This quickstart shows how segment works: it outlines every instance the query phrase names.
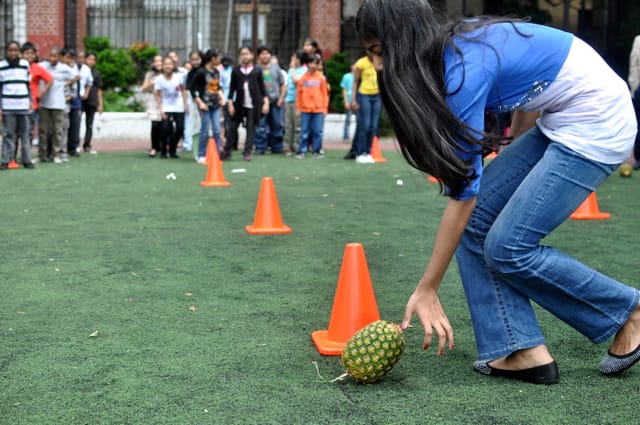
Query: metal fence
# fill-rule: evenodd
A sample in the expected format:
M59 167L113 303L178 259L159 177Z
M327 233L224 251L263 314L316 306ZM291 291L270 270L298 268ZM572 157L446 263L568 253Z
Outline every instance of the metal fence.
M0 3L0 58L4 58L5 54L5 44L14 38L13 2L11 0L2 0Z
M158 47L162 53L172 50L176 50L182 58L186 58L188 51L206 45L208 37L203 25L210 13L210 0L87 0L87 35L92 36L108 36L114 48L127 48L136 41L148 41Z

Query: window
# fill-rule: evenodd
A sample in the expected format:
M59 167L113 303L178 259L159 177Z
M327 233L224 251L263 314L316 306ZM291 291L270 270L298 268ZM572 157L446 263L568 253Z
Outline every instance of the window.
M249 46L253 47L252 18L253 18L252 14L238 14L239 24L239 46ZM266 42L266 15L262 14L258 14L258 44L263 46Z

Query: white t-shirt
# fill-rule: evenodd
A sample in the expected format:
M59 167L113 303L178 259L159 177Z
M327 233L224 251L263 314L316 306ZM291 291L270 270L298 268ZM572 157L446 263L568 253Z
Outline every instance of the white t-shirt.
M173 73L169 81L164 74L157 77L154 86L154 90L161 92L162 112L184 112L184 101L182 93L183 85L183 75L179 73Z
M608 164L619 164L627 158L635 140L636 121L628 87L624 81L614 73L596 51L583 41L574 37L569 53L556 79L541 94L520 108L526 111L541 110L541 115L537 122L539 128L549 138L592 160ZM628 97L628 102L619 101Z

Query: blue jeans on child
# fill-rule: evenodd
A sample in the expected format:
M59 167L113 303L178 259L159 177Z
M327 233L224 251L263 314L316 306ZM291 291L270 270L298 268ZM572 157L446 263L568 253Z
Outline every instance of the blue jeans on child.
M270 104L269 113L262 116L258 125L255 130L254 145L257 152L262 153L266 152L267 148L270 148L272 153L282 153L283 149L284 126L283 115L283 107L279 107L276 101L271 101Z
M356 155L370 154L373 138L377 133L381 111L381 100L380 95L369 95L357 94L357 100L359 107L357 114L358 138L356 148Z
M308 148L309 140L310 136L312 140L312 149L313 153L319 153L322 148L323 131L324 123L324 113L307 113L303 112L301 115L301 127L300 142L298 150L298 153L306 153Z
M599 163L588 159L557 143L551 141L535 126L499 154L483 173L477 204L456 252L456 256L474 328L479 360L487 361L499 358L518 350L529 348L545 343L530 300L534 301L596 343L603 342L617 332L637 306L640 298L638 290L611 279L551 247L540 245L540 241L572 214L577 208L618 166Z
M211 129L212 136L215 140L218 151L220 150L221 142L221 108L218 107L214 109L210 109L206 111L200 110L201 125L199 138L198 151L198 157L206 157L206 153L209 137L209 130Z

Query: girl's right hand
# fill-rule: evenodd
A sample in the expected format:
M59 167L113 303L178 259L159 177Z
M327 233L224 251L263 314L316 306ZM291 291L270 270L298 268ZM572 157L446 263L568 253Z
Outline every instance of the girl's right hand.
M438 355L443 356L447 342L450 350L454 349L454 336L452 328L441 304L436 291L432 289L423 289L418 287L410 297L406 306L404 318L401 325L401 329L405 329L409 326L411 319L414 314L418 317L424 329L425 336L422 349L427 350L431 344L434 330L438 336Z
M235 114L235 110L232 102L230 100L228 103L228 112L230 117L234 116Z

